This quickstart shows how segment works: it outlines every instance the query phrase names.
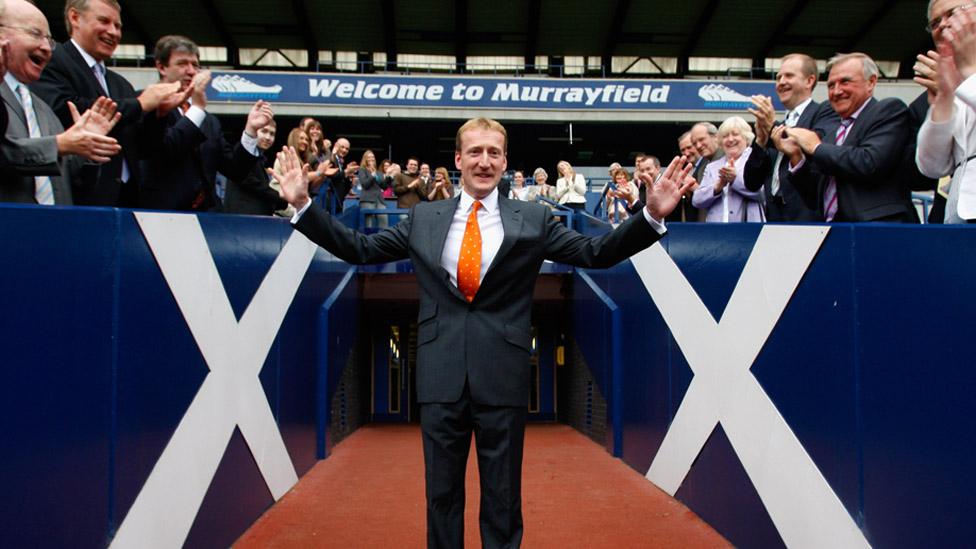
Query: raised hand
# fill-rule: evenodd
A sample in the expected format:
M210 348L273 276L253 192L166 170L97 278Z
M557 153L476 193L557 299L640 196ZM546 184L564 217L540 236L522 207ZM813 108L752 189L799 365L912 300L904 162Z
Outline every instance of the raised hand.
M955 9L948 21L948 27L943 31L944 43L951 46L956 67L964 80L976 73L976 18L970 9Z
M267 125L274 118L274 113L270 103L263 100L258 100L252 107L248 115L246 124L245 133L252 137L257 135L257 130Z
M775 119L775 110L770 97L759 95L752 95L750 99L755 108L751 108L747 109L756 119L755 127L756 131L756 141L761 147L766 147Z
M85 120L82 129L100 135L108 135L121 118L121 113L117 113L117 104L109 98L102 96L97 99L90 109L86 112L90 114ZM73 102L68 101L68 107L73 121L77 124L82 118Z
M297 209L301 209L309 201L308 186L308 165L302 163L294 148L286 146L277 154L279 172L266 168L268 175L276 179L280 185L280 194L283 199Z
M917 55L913 70L915 74L914 81L925 88L928 94L928 99L929 105L933 103L939 88L938 81L938 65L941 55L932 49L927 52Z
M655 182L648 173L639 175L645 186L646 208L651 217L657 220L662 220L674 210L680 202L682 196L686 193L696 184L696 180L690 176L694 166L683 155L673 159L661 177Z
M190 85L192 89L190 96L194 105L202 109L206 109L207 101L206 91L211 80L212 74L210 70L204 70L197 73L194 77Z

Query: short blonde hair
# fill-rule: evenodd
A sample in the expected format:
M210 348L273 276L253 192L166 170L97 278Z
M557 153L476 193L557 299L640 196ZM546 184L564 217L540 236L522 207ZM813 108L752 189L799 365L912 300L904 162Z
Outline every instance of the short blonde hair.
M871 57L866 54L858 52L852 53L844 53L838 54L829 59L826 65L826 70L829 74L833 67L848 60L857 59L861 61L862 71L864 79L869 80L873 77L880 77L880 71L877 65Z
M503 137L503 151L507 153L507 132L503 125L492 119L480 117L467 120L458 130L456 136L456 152L461 152L461 142L462 134L470 130L482 130L495 131L501 133Z
M539 174L541 174L547 179L548 179L548 175L546 171L541 167L537 167L533 172L533 180L537 179Z
M733 131L738 131L739 134L746 138L747 142L747 146L751 146L755 138L755 136L749 124L741 116L733 116L726 119L720 126L718 130L718 138L721 140Z

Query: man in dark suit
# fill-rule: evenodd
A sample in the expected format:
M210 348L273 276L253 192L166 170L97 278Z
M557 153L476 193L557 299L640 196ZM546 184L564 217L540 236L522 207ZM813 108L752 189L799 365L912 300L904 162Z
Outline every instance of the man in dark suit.
M280 179L284 198L298 210L295 228L342 259L357 264L394 261L410 257L420 288L417 346L417 385L426 469L428 547L463 547L464 474L472 431L475 435L481 478L481 534L484 547L518 547L522 536L521 501L521 462L529 390L530 314L536 275L545 259L586 267L608 267L655 243L665 231L658 221L670 213L693 180L688 175L692 167L676 157L658 183L647 181L647 209L598 239L585 237L557 222L547 206L500 197L497 187L507 165L507 135L500 123L482 118L468 121L457 131L455 159L463 191L454 199L416 204L407 221L367 237L345 227L308 200L307 184L297 157L291 149L278 155L285 172Z
M755 109L748 109L756 118L756 138L752 145L752 151L743 170L744 184L751 192L764 189L767 220L773 222L809 222L821 220L813 192L804 197L793 186L788 177L789 162L784 160L784 155L770 143L769 138L774 126L775 112L770 98L765 96L752 96ZM791 54L784 57L776 77L776 94L787 110L783 123L788 127L813 128L823 116L834 116L833 111L814 101L811 96L818 77L817 62L809 56L802 54Z
M0 89L3 104L0 108L7 122L1 145L4 168L0 194L0 201L49 205L69 205L73 203L73 186L97 176L98 164L86 164L85 159L103 163L120 150L116 140L105 136L117 120L114 103L102 97L82 117L72 108L75 121L66 132L48 105L28 89L29 84L36 81L51 56L53 42L50 37L46 18L34 5L23 0L9 0L0 17L0 39L5 42L4 64Z
M863 53L835 55L828 63L828 98L837 117L825 117L811 130L781 126L773 129L772 137L778 148L791 157L790 181L801 192L814 192L821 219L830 222L855 222L872 221L918 223L918 218L907 189L902 185L896 173L909 139L909 116L907 106L899 99L875 100L872 95L879 73L873 60Z
M217 171L233 181L241 181L258 162L257 131L273 118L271 106L263 101L257 101L249 114L245 130L233 146L226 141L218 118L206 111L207 103L206 89L211 79L210 71L202 71L199 62L199 49L193 41L183 36L169 35L158 39L155 50L155 63L161 82L180 84L181 90L191 92L187 103L167 113L148 117L144 122L145 136L141 144L145 158L142 162L143 181L138 203L141 208L193 211L219 210L220 202L215 190Z
M139 177L139 151L136 143L143 114L153 111L162 104L170 104L169 109L186 99L178 95L178 84L155 84L137 95L129 82L115 72L107 70L104 62L111 57L121 38L121 24L120 5L114 0L67 0L65 8L65 21L71 38L55 49L50 61L39 80L31 86L32 90L50 105L64 126L70 126L72 121L67 103L71 101L82 111L91 107L100 95L111 97L117 104L121 119L111 134L122 145L122 153L103 166L97 179L93 184L75 188L75 200L77 204L132 207L137 205Z

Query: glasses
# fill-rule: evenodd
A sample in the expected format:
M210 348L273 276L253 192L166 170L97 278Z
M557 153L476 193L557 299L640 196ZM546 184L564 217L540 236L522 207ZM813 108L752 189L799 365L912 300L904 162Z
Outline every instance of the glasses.
M0 24L0 27L21 31L29 35L38 41L46 41L53 51L57 43L51 35L44 33L37 29L24 27L5 25Z
M951 16L957 12L964 12L976 7L976 4L972 3L953 7L940 16L929 21L925 28L926 31L930 33L941 26L943 22L947 21Z

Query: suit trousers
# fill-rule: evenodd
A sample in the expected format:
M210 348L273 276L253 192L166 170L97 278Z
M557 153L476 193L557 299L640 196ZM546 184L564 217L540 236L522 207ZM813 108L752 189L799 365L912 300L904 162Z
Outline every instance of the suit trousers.
M523 530L521 507L521 477L524 436L527 413L527 406L513 407L489 406L473 402L466 385L460 400L451 404L435 403L421 404L421 420L425 465L428 548L461 549L464 545L465 472L473 432L477 452L481 492L479 520L482 546L488 548L516 548L520 546Z

